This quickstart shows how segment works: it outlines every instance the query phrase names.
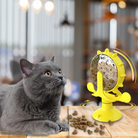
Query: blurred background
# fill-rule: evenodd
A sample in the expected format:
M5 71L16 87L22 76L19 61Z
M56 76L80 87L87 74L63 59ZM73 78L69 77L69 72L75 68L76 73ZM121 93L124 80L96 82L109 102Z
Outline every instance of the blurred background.
M101 105L101 99L93 97L86 87L87 83L92 81L90 73L90 63L92 59L96 54L97 50L104 51L105 48L119 48L128 54L133 61L138 72L138 4L138 0L0 0L0 84L15 84L23 78L20 72L19 63L20 59L24 58L34 63L48 61L54 54L56 58L56 64L61 67L66 76L68 82L63 93L62 105L78 105L86 100L94 101L92 105ZM124 63L127 75L124 82L124 87L119 89L122 93L126 91L130 93L132 97L132 102L138 105L138 84L131 81L131 71L129 66L124 59L122 59ZM124 104L116 101L115 105L124 105Z

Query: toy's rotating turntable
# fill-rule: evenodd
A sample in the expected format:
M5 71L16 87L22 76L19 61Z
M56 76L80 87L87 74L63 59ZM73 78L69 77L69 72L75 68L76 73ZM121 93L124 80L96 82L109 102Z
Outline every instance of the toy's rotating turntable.
M97 92L94 88L94 86L92 83L88 83L87 86L88 90L93 93L92 95L96 97L101 97L102 101L102 107L94 112L92 116L96 120L104 122L115 121L119 120L122 116L122 113L115 107L113 107L113 102L118 101L129 103L131 99L131 97L129 93L128 92L124 92L123 95L118 89L119 87L123 87L123 82L126 75L125 72L124 64L118 56L117 53L113 53L109 52L109 49L107 49L103 52L99 51L98 49L97 54L93 59L92 59L90 67L91 75L93 81L97 86Z

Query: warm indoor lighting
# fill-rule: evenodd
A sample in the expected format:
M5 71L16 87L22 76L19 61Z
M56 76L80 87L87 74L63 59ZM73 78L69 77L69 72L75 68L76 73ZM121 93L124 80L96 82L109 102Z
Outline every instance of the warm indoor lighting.
M33 3L33 7L35 10L39 10L42 6L42 4L41 0L34 0Z
M45 7L46 11L51 12L54 10L54 5L53 1L48 1L45 3Z
M123 1L119 1L118 6L123 9L124 8L126 7L126 3Z
M111 13L115 14L116 12L117 14L117 5L115 3L111 3L110 5L110 9Z
M29 5L29 1L27 0L19 0L19 5L22 7L20 8L27 9Z
M117 37L117 21L115 19L111 19L110 22L110 36L109 40L110 42L110 46L111 48L115 48L116 47Z

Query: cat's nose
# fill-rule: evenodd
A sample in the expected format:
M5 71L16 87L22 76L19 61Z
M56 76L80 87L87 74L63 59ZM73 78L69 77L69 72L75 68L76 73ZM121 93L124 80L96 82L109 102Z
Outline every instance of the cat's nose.
M61 80L63 80L63 77L61 76L57 77Z

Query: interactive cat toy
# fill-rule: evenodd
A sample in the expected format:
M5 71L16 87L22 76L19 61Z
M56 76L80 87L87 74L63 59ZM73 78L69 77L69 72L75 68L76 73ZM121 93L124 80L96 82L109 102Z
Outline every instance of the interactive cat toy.
M129 59L123 54L120 52L116 50L113 51L116 53L113 53L109 52L109 49L105 49L104 53L98 50L97 53L97 55L92 59L90 67L91 75L92 79L97 86L97 92L94 88L94 86L92 83L88 83L87 86L88 90L93 93L92 95L96 97L101 97L102 101L102 107L94 112L92 116L95 120L104 122L115 121L119 120L122 116L122 113L115 107L113 107L113 102L118 101L129 103L131 99L131 97L129 93L128 92L124 92L123 95L118 89L119 87L123 87L123 84L122 84L126 75L125 72L124 64L118 56L117 53L124 57L128 62L131 68L132 72L132 78L134 81L134 71L132 66L129 60L131 60L129 57ZM136 70L135 73L136 75Z

